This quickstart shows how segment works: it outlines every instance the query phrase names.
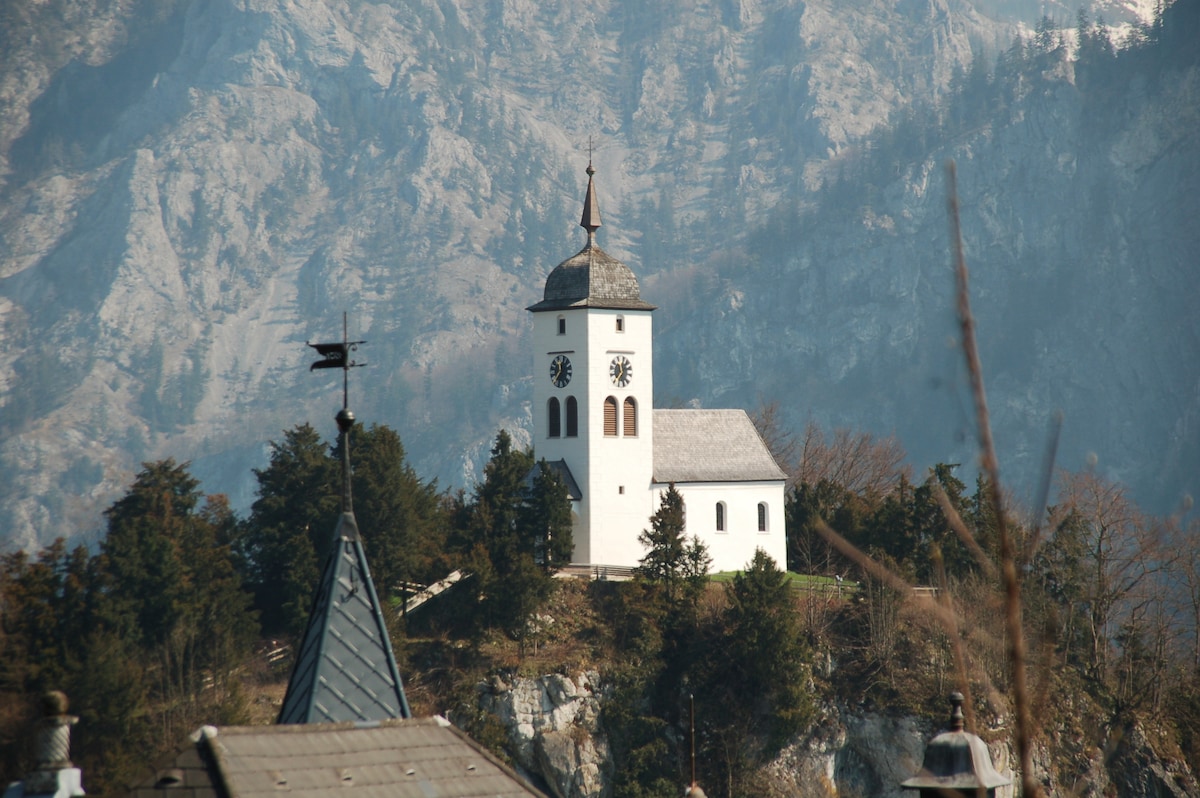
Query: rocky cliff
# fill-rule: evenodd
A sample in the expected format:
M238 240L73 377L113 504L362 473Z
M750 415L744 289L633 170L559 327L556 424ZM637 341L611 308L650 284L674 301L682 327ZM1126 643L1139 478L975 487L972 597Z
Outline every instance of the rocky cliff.
M497 676L478 686L479 708L499 719L507 735L507 747L519 769L539 780L555 798L607 798L612 795L613 765L602 720L603 703L608 693L599 674L593 671L572 678L557 673L540 677ZM831 795L904 796L898 784L920 771L927 742L941 730L927 721L827 704L812 728L784 748L765 768L770 794L807 798L826 798ZM1078 751L1073 771L1066 771L1070 746L1062 746L1054 758L1044 740L1035 749L1035 766L1050 795L1095 796L1117 794L1127 798L1162 796L1181 798L1198 794L1193 778L1184 763L1168 761L1156 754L1139 726L1108 730L1109 750ZM993 729L988 747L995 770L1012 779L1015 755L1003 729ZM1017 789L1012 785L997 789L997 798L1013 798Z
M306 341L337 336L343 308L372 368L357 373L350 399L359 417L395 426L420 472L454 486L470 480L498 427L529 441L527 313L548 270L580 245L574 227L591 136L605 218L601 244L634 267L659 312L659 400L719 405L779 398L794 415L898 434L920 464L960 453L963 423L943 424L947 398L931 402L930 380L952 385L939 271L945 249L935 155L885 186L871 208L803 233L778 256L746 247L782 206L811 203L840 160L897 109L938 98L975 51L998 52L1016 28L997 6L965 0L889 3L697 0L664 6L428 0L396 6L348 0L77 1L6 5L0 30L0 325L8 356L0 367L0 464L9 488L0 500L8 546L96 528L142 459L190 459L206 487L246 506L268 441L299 421L328 419L337 403L336 387L306 373ZM1001 435L1024 452L1052 405L1082 406L1080 439L1127 475L1162 482L1177 497L1194 462L1196 427L1195 334L1177 279L1196 247L1169 222L1193 216L1194 80L1166 102L1149 93L1086 151L1073 137L1087 126L1068 81L1037 113L959 144L965 198L982 211L967 222L972 254L1003 253L980 278L983 329L992 319L1043 301L1045 280L1075 299L1049 306L1057 324L1020 324L992 336ZM1096 228L1109 232L1103 258L1092 249ZM1074 256L1047 270L1054 246ZM1153 353L1137 340L1171 341Z

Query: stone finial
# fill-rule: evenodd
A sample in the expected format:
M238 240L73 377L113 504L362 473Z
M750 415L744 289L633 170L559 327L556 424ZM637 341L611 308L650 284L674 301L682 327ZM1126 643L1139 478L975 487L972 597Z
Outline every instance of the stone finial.
M960 732L964 730L964 714L962 709L965 698L961 692L955 691L950 694L949 699L951 704L950 727L951 731Z
M42 717L36 722L34 732L36 769L28 775L23 784L24 796L46 795L56 798L73 798L84 795L80 771L70 762L70 729L79 719L66 713L70 704L65 694L60 691L51 691L41 697Z
M38 771L53 771L74 767L69 759L70 747L70 727L78 722L78 718L67 714L69 703L65 694L60 691L50 691L42 697L42 705L43 717L37 722L36 741L36 766Z

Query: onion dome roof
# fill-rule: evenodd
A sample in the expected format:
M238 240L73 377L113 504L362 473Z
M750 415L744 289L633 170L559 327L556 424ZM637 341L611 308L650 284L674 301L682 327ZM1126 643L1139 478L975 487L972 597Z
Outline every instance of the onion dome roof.
M583 249L557 266L546 279L543 301L527 308L534 312L586 307L637 310L653 310L654 306L641 299L638 280L628 266L604 252L595 242L595 231L601 226L600 213L592 176L595 171L590 162L587 169L588 184L580 226L588 230L588 240Z

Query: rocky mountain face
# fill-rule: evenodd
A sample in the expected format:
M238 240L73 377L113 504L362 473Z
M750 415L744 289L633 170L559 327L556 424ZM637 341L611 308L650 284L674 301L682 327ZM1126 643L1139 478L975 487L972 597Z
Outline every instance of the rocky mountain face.
M122 491L143 459L191 460L205 487L247 506L268 442L296 423L331 418L341 397L327 372L308 375L305 342L337 338L343 309L371 367L354 372L350 402L359 417L397 428L418 471L448 486L468 484L501 426L529 443L528 313L550 268L582 245L576 222L591 140L604 219L600 243L641 275L644 295L657 304L658 401L724 406L777 399L799 425L807 418L899 435L919 466L969 454L960 370L944 341L953 334L939 160L959 158L965 225L998 427L1020 470L1037 460L1045 416L1062 406L1071 451L1096 450L1103 465L1159 501L1177 496L1197 474L1197 332L1184 281L1194 267L1197 76L1184 76L1166 93L1132 92L1098 130L1077 87L1064 74L1037 110L959 141L896 175L870 202L823 218L819 226L761 233L783 208L811 205L873 129L914 102L935 102L975 52L998 53L1015 33L1014 7L967 1L699 0L667 4L430 0L394 5L345 0L51 0L0 9L0 330L9 355L0 366L0 463L8 489L0 500L8 546L25 546L101 526L100 510Z

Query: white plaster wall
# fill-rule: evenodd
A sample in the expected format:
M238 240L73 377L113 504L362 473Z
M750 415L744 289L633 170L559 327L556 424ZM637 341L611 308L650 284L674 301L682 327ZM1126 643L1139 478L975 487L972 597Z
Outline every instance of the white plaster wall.
M745 570L759 547L773 558L780 569L786 569L786 542L784 518L784 483L780 481L765 482L691 483L676 484L676 490L683 496L685 507L686 534L689 539L694 535L706 545L713 560L712 572ZM757 508L760 501L768 505L768 532L759 532ZM726 505L726 532L716 531L716 504L723 501ZM654 507L658 507L661 495L667 490L667 485L655 484Z
M653 461L653 373L651 312L596 309L535 312L533 336L533 417L535 457L550 460L565 460L584 495L574 506L576 515L574 563L635 566L642 555L638 534L648 526L654 503L650 485ZM621 409L626 397L632 397L638 405L637 436L604 437L603 402L608 395L616 398ZM572 379L565 388L557 388L550 382L549 364L557 354L565 354L572 362ZM612 384L608 366L618 354L627 357L633 366L631 382L623 389ZM548 437L548 401L557 396L563 408L562 438ZM566 438L566 397L575 396L579 409L579 436ZM558 335L558 317L566 319L566 334ZM624 332L615 330L618 316L624 319ZM623 434L623 424L618 420L618 432Z
M651 485L653 462L653 388L652 317L649 311L588 310L589 386L589 496L584 499L591 504L590 563L635 566L643 555L637 536L648 526L653 507ZM625 388L614 386L609 373L610 362L617 356L627 357L632 366L632 379ZM618 405L618 436L604 436L603 409L605 397L614 396ZM625 397L632 397L637 405L638 420L636 437L625 437L621 415ZM624 332L616 332L616 318L624 318Z

